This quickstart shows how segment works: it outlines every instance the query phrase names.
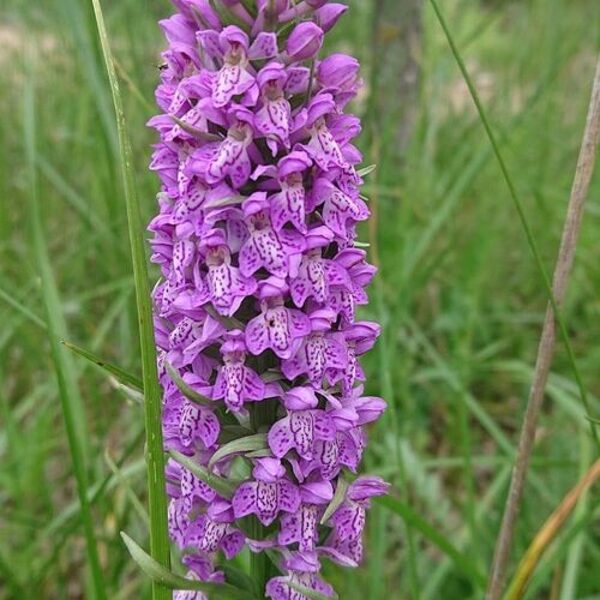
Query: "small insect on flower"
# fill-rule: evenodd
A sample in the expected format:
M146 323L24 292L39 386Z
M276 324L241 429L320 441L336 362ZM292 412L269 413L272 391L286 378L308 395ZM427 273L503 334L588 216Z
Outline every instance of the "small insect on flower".
M274 0L240 1L173 0L178 12L160 23L170 46L164 51L156 100L162 112L148 123L160 134L150 167L160 176L159 213L151 222L153 257L163 275L153 294L163 408L164 449L187 464L168 460L169 534L182 553L189 579L215 584L227 582L218 560L231 559L244 548L278 558L279 575L257 582L263 595L274 600L305 600L309 591L332 598L335 590L319 576L322 558L353 568L362 558L362 534L370 498L387 492L387 484L378 478L356 475L367 440L365 427L379 418L386 406L382 399L364 395L360 356L371 349L380 331L376 323L356 320L356 307L367 303L366 289L376 271L356 244L356 225L370 216L360 193L362 180L356 168L363 158L351 141L360 133L360 119L344 111L361 86L357 59L343 54L321 55L325 36L348 7L325 0ZM206 599L203 591L178 591L175 599Z

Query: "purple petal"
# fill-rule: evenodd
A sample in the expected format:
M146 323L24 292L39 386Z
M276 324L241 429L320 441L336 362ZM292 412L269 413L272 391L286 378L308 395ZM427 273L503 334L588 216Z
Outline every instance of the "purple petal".
M252 60L259 60L271 58L276 56L278 52L277 41L277 37L275 33L261 31L256 37L249 50L248 56Z
M234 512L236 518L242 518L255 512L257 504L258 492L258 482L244 482L237 489L232 500L232 504Z

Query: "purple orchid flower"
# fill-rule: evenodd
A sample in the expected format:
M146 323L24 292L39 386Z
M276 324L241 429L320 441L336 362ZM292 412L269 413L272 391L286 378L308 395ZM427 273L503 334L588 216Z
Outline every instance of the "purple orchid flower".
M245 545L253 552L274 552L281 574L261 583L263 595L274 600L307 600L297 586L333 598L333 588L320 577L322 559L355 568L363 555L362 534L369 499L388 490L379 478L357 476L369 429L386 408L385 401L364 391L361 356L372 348L380 331L378 324L357 319L357 309L369 301L365 290L376 272L356 245L357 227L370 213L360 190L363 181L356 167L363 158L353 142L360 133L360 119L345 111L361 86L358 61L344 54L321 56L325 36L349 7L329 0L258 0L254 3L237 0L173 0L178 12L160 24L169 43L155 96L161 113L147 122L159 135L150 166L160 179L159 213L150 223L152 258L162 275L153 292L159 375L163 391L163 426L165 450L173 453L166 466L170 536L181 552L189 579L220 584L227 581L218 561L232 559ZM204 591L176 591L175 600L207 600ZM192 471L176 461L181 453L199 467ZM341 479L356 480L346 487Z
M217 400L224 399L226 406L233 411L241 411L245 402L258 401L265 397L266 385L254 371L245 365L246 347L243 331L238 330L228 333L228 339L220 349L223 356L223 366L219 369L212 394L213 399Z
M273 156L275 156L280 148L289 149L290 145L290 133L292 114L291 106L284 93L288 75L284 66L277 62L272 62L265 66L259 73L257 79L260 90L263 107L257 112L255 125L258 133L265 137Z
M257 459L253 472L254 481L246 482L238 487L232 501L235 517L240 518L254 513L263 525L267 526L271 524L280 512L295 513L300 505L300 493L297 486L285 477L285 469L279 460L271 458Z

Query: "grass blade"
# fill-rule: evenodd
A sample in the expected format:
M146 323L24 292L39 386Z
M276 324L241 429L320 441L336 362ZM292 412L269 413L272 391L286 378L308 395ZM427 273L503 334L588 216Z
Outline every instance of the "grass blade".
M130 537L125 532L121 532L121 536L132 557L144 572L154 581L160 581L162 586L167 589L176 590L192 590L210 592L212 598L224 598L228 600L240 599L241 600L251 600L252 596L248 591L234 587L235 586L225 583L216 583L206 582L184 578L175 574L158 563L150 556Z
M89 351L72 343L62 340L61 343L74 353L80 356L99 367L99 368L113 376L119 382L135 389L139 391L143 391L143 382L137 377L129 373L116 365L106 361Z
M92 0L98 31L111 89L116 117L121 158L121 170L124 186L138 314L141 356L142 360L146 436L148 452L148 479L151 557L160 565L168 570L170 566L170 554L167 524L167 502L165 484L165 467L161 423L161 391L158 379L149 282L145 250L144 231L136 190L132 162L132 152L127 130L119 84L108 39L102 10L99 0ZM169 589L158 581L152 581L152 593L154 600L171 600L172 595Z
M390 496L376 498L375 502L385 507L399 516L412 527L420 532L426 538L441 550L453 561L457 568L463 572L473 583L476 587L481 588L485 587L486 580L484 576L477 570L469 559L456 548L448 538L439 532L437 528L432 525L424 519L412 508L407 504L397 499Z
M16 311L20 313L24 316L31 322L42 329L47 329L45 321L29 309L21 302L13 297L7 292L0 287L0 299L4 300L9 305Z
M586 474L579 482L567 495L561 503L544 524L535 537L521 561L505 596L505 600L517 600L523 597L530 579L543 554L561 529L586 490L600 479L600 458L594 464Z
M40 278L49 341L58 384L61 405L76 482L77 492L81 509L81 518L86 542L87 560L90 568L95 596L96 600L105 600L107 596L99 558L98 550L89 500L87 495L88 483L86 468L86 440L90 438L87 434L82 400L79 392L75 370L70 357L60 345L59 338L67 336L67 329L60 298L48 256L38 200L36 161L35 120L35 106L33 85L30 80L26 87L24 98L25 102L24 127L28 174L30 189L29 200L33 247Z

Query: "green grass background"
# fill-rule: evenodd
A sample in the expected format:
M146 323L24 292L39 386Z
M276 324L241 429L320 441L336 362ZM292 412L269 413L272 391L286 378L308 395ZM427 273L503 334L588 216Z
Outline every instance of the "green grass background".
M380 168L368 178L367 192L376 217L362 235L379 259L381 270L363 317L382 320L385 332L366 362L369 392L383 394L391 408L373 430L365 467L394 483L394 496L412 509L403 519L383 505L374 506L369 522L365 566L355 573L327 566L325 575L336 585L342 599L480 599L484 594L479 579L487 573L502 509L545 307L545 294L505 185L467 91L430 6L425 9L418 117L411 145L400 159L395 146L393 120L378 114L379 127L367 112L361 146L367 164L377 161ZM0 7L0 512L0 599L84 598L92 585L44 306L50 304L52 331L136 373L140 372L134 293L114 117L91 8L85 0L3 0ZM600 6L596 0L534 0L512 1L446 0L440 4L485 105L549 271L553 265L577 155L600 37ZM62 365L80 390L70 395L75 432L81 444L108 599L149 598L149 585L128 556L118 534L121 529L144 541L147 529L141 410L92 366L77 357L63 357ZM595 458L589 431L563 348L559 348L552 372L513 553L513 567L539 526ZM172 11L167 0L107 0L103 3L114 53L119 63L144 219L153 215L158 181L146 169L154 134L143 125L151 115L163 40L155 22ZM600 178L593 180L575 267L564 312L578 363L597 418L600 412ZM600 549L599 490L586 497L537 570L527 598L600 599ZM354 53L362 59L367 86L355 109L364 114L369 104L369 75L373 69L371 0L357 0L328 42L329 49ZM49 303L47 279L42 287L31 231L37 207L41 214L45 247L59 296ZM461 552L458 560L439 547L450 543Z

